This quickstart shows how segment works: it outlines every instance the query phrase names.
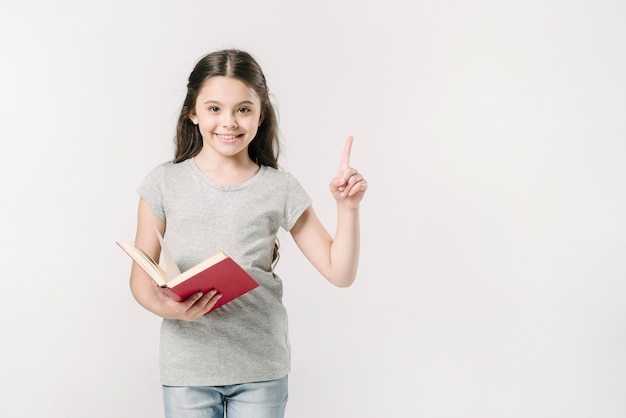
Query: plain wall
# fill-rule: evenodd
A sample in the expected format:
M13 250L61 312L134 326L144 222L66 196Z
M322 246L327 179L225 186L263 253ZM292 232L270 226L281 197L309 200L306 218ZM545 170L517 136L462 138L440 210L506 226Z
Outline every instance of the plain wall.
M0 91L2 280L0 364L2 416L17 417L158 417L162 412L157 364L159 319L135 303L128 288L129 260L113 242L134 239L138 185L153 166L172 158L174 128L189 72L200 57L216 48L235 47L250 51L264 68L280 118L283 146L282 167L292 172L307 189L324 224L334 233L335 207L326 185L336 173L345 136L355 135L351 164L367 176L370 188L362 204L362 258L357 282L349 289L333 288L308 264L286 233L281 234L282 255L278 270L284 281L293 352L288 417L582 417L626 417L626 221L626 82L626 7L620 1L318 1L309 3L273 1L53 1L3 2L0 14Z

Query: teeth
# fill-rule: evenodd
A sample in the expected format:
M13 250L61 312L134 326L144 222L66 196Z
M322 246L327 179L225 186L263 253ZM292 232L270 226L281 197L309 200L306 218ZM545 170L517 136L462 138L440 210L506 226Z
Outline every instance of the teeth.
M229 140L234 139L237 137L234 135L222 135L218 134L218 136L224 139Z

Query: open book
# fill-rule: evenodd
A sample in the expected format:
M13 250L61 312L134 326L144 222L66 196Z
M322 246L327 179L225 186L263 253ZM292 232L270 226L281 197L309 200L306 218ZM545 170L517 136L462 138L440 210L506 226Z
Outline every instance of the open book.
M259 286L257 282L238 264L224 252L220 251L186 271L181 272L165 243L161 234L157 231L158 238L161 244L161 264L157 263L142 250L130 242L116 242L163 290L168 295L175 300L180 301L199 291L205 293L214 289L223 295L211 310L212 311Z

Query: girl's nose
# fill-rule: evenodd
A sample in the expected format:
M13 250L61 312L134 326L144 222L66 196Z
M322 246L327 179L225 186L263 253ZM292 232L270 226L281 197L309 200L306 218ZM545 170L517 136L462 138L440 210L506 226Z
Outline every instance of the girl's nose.
M222 121L223 127L232 128L237 127L237 123L236 118L233 114L225 113Z

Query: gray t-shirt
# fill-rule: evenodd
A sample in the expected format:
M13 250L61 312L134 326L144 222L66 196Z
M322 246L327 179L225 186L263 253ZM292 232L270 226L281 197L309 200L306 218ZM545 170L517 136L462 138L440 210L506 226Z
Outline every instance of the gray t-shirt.
M170 386L215 386L278 379L288 374L290 367L290 351L286 310L282 303L282 280L272 271L271 264L275 238L279 227L290 230L303 212L311 203L311 199L291 174L268 167L262 166L256 175L244 183L233 186L220 186L202 173L192 158L176 164L168 163L156 167L138 188L138 192L158 218L166 223L165 240L181 270L186 270L219 250L223 250L246 269L261 285L239 298L192 322L164 319L161 326L160 367L162 384Z

